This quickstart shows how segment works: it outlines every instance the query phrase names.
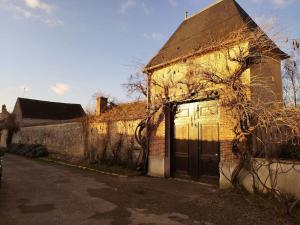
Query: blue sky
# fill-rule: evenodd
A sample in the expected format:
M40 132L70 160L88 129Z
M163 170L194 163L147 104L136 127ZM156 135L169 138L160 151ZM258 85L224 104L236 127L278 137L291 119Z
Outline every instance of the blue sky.
M0 0L0 79L1 83L0 94L0 104L7 104L11 111L18 96L45 100L80 103L85 107L89 104L92 95L99 90L116 97L122 101L127 101L128 97L120 84L125 82L130 74L135 71L134 64L147 62L159 49L182 21L186 10L192 14L211 4L215 0ZM282 33L295 38L300 38L300 0L237 0L244 9L259 23L278 24Z

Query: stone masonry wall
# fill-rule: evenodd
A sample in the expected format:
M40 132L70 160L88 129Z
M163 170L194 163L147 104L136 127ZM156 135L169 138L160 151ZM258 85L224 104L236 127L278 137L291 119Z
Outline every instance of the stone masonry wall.
M110 164L119 164L135 168L140 162L142 158L142 149L140 145L136 142L135 137L135 130L140 120L134 120L130 121L114 121L106 122L100 121L91 123L88 133L88 139L86 151L86 155L90 161L103 162Z
M257 174L267 187L273 187L281 192L281 193L290 195L300 200L300 188L299 190L300 182L300 162L295 161L281 160L275 161L270 163L263 159L256 158L252 160L253 167ZM236 163L232 161L225 161L220 163L220 169L223 171L220 175L220 188L224 189L228 188L232 186L229 180L232 173L235 167L236 167ZM240 182L246 190L250 192L254 192L253 187L254 182L257 189L265 193L265 189L259 181L253 182L253 177L247 171L243 170L240 175Z
M41 144L47 147L50 153L57 153L67 155L73 157L82 158L84 155L84 147L83 130L81 122L72 122L74 123L69 123L50 125L38 126L26 127L22 127L18 133L13 136L13 144Z
M101 122L91 122L89 126L85 127L82 122L75 122L56 124L36 126L22 127L18 133L14 134L12 144L40 144L46 146L50 153L62 154L67 156L86 159L92 162L97 162L121 164L132 166L137 165L141 159L142 149L135 140L134 133L137 126L140 120L136 120L132 121L123 121Z

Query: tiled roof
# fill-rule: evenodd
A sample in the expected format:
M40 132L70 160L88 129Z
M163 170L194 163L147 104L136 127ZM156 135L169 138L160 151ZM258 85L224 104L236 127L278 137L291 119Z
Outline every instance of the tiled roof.
M136 120L145 118L147 114L147 105L146 101L136 101L138 102L127 103L123 103L115 106L103 113L99 118L100 121L109 121L107 120L113 121L117 121L121 120L125 121L132 120Z
M232 32L237 31L246 26L253 28L258 28L258 26L246 12L241 7L235 0L221 0L200 12L184 20L166 43L161 49L151 60L146 66L144 70L146 71L150 71L158 67L163 66L171 62L173 62L187 56L192 55L201 49L206 49L211 45L212 41L216 42L227 36ZM285 54L276 46L277 49L276 54Z
M85 115L85 113L81 105L79 104L74 104L54 102L45 101L30 99L22 98L18 98L17 102L19 102L22 115L22 118L40 119L59 120L66 120L73 119L81 117Z

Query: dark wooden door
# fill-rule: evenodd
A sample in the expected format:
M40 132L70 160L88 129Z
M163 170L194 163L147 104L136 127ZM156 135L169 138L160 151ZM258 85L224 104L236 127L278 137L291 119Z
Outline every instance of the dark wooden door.
M178 175L185 176L189 176L189 141L191 136L190 131L190 122L189 124L190 117L193 112L191 105L187 104L180 106L180 112L176 115L177 119L175 119L174 134L174 149L173 156L174 154L173 161L173 165L174 171L172 171Z
M219 115L216 101L212 101L210 102L200 102L183 104L179 106L178 114L175 116L174 125L174 148L173 166L172 170L174 175L187 176L196 179L204 176L215 177L219 176L219 126L218 121Z

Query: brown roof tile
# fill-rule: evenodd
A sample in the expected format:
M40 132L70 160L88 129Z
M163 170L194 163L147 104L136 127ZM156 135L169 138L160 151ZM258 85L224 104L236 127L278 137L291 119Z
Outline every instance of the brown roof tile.
M115 106L110 109L109 109L98 118L101 121L117 121L122 120L126 121L131 120L136 120L145 118L147 114L147 105L146 101L136 101L138 102L127 103L123 103Z

